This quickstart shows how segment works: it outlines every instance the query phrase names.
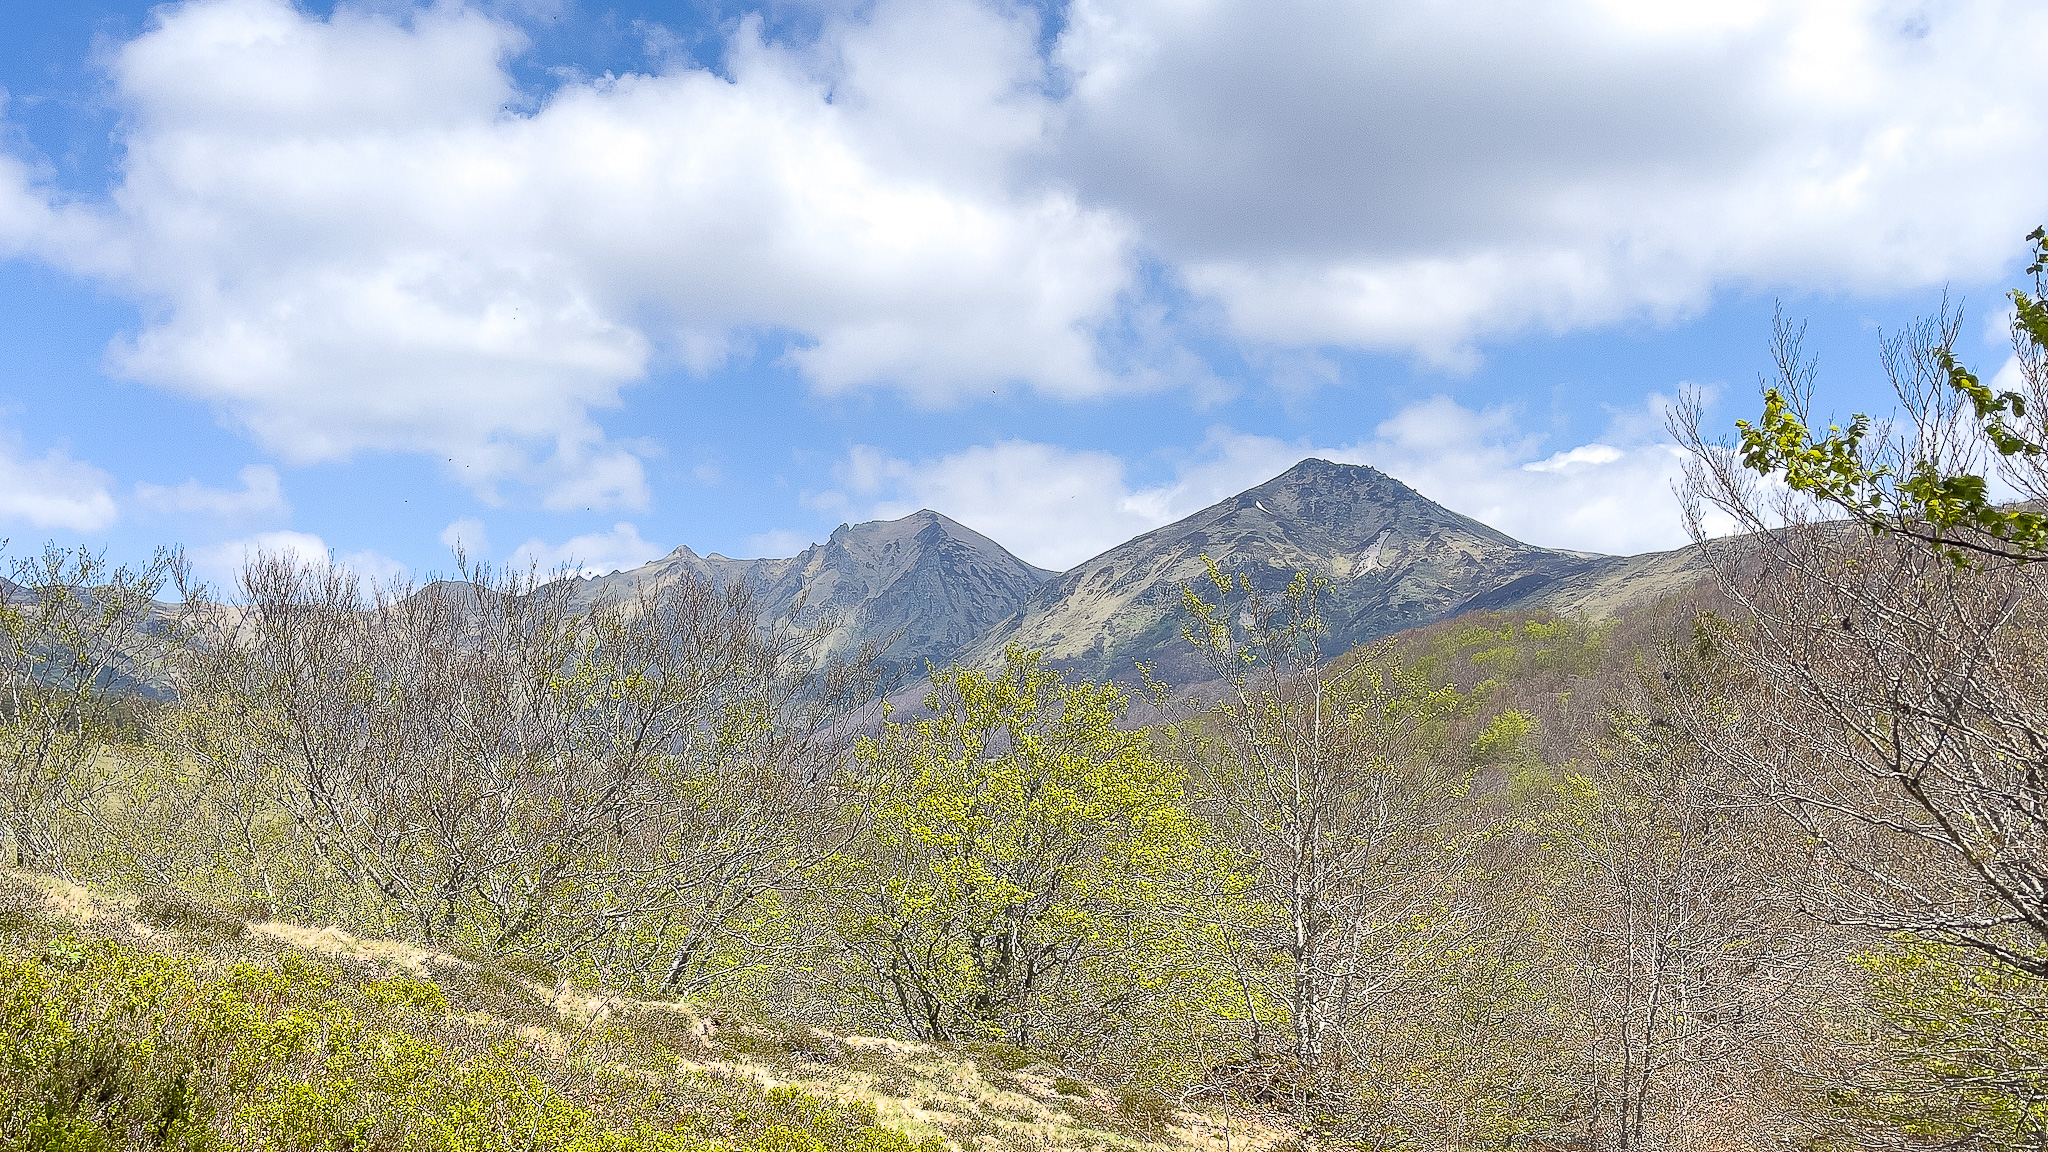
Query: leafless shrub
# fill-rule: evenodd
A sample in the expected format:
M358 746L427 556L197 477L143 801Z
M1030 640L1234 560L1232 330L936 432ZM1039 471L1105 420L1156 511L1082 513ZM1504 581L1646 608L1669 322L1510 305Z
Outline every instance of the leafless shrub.
M874 687L865 662L814 664L819 627L760 628L751 592L686 575L622 601L574 611L568 582L470 568L456 581L366 589L348 570L267 555L248 563L234 634L203 652L184 711L186 748L227 785L255 881L269 898L328 913L357 899L411 935L583 966L601 977L685 992L710 977L720 930L758 897L827 858L841 838L838 757ZM263 850L284 826L292 851Z
M141 567L109 566L103 556L83 548L67 551L53 545L12 565L13 581L0 580L0 830L11 845L16 867L67 876L74 847L65 842L65 815L91 808L106 779L93 769L115 747L132 743L137 731L138 696L166 687L170 657L181 641L180 619L157 604L156 597L168 587L184 588L187 569L179 552L162 549Z

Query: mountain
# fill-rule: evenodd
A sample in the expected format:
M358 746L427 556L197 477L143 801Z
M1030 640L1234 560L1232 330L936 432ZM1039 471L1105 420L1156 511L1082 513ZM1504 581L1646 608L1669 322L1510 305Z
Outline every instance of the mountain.
M579 606L658 588L686 571L727 584L742 580L753 586L764 618L831 616L826 651L846 653L871 638L885 642L882 659L916 682L930 664L994 665L1007 644L1042 650L1053 666L1094 679L1135 680L1134 661L1151 662L1160 678L1179 687L1201 683L1212 676L1180 636L1182 584L1201 585L1204 554L1275 595L1301 570L1326 578L1324 655L1468 610L1544 610L1601 617L1693 585L1710 574L1698 548L1624 557L1534 547L1438 505L1375 469L1310 459L1273 480L1111 549L1062 574L1033 567L982 535L928 509L894 520L840 526L826 541L789 558L738 559L681 548L645 566L576 582L572 602ZM158 669L118 669L120 689L163 698L172 688ZM473 596L473 589L435 582L416 595ZM0 577L0 602L30 598L30 591ZM148 627L159 627L191 606L160 605ZM239 606L207 605L231 631ZM913 682L898 695L912 705L923 691Z
M927 661L943 666L1021 606L1054 573L1026 564L995 542L937 512L921 510L900 519L839 526L826 541L790 558L742 560L714 554L702 557L685 546L648 565L584 581L575 596L583 604L604 596L630 596L636 587L657 588L687 570L725 584L743 580L754 586L765 620L783 617L802 600L802 615L828 614L837 621L826 643L828 652L849 652L871 637L888 641L881 658L913 676L922 675Z
M1322 644L1325 655L1471 608L1543 607L1547 596L1568 610L1575 597L1588 605L1630 592L1604 582L1632 563L1623 558L1534 547L1442 507L1373 468L1309 459L1266 483L1124 543L1049 581L962 656L963 663L993 664L1009 644L1043 651L1052 665L1093 678L1134 679L1134 661L1151 662L1160 678L1176 686L1197 683L1213 675L1180 636L1182 585L1202 581L1205 554L1267 593L1279 593L1299 569L1330 580L1322 605L1329 631ZM1647 568L1641 576L1653 584L1671 573Z
M1679 549L1624 557L1604 556L1586 569L1554 579L1508 585L1475 598L1460 607L1460 611L1489 610L1547 610L1564 615L1584 615L1598 620L1632 606L1690 587L1712 575L1704 553L1695 545Z

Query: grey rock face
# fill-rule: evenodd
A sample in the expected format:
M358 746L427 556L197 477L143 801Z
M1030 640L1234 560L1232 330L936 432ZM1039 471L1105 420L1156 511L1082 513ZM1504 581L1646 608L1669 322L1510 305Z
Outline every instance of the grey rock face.
M1152 663L1159 678L1178 686L1206 680L1212 675L1180 636L1182 586L1202 581L1204 553L1269 595L1280 593L1299 570L1330 580L1322 608L1329 627L1322 652L1333 656L1363 642L1446 617L1493 593L1499 608L1532 601L1562 582L1622 563L1618 558L1532 547L1465 516L1449 511L1373 468L1310 459L1270 481L1112 549L1045 583L1023 607L962 656L965 663L992 664L1007 645L1043 650L1052 664L1086 676L1132 682L1137 660Z
M998 622L1014 613L1052 573L1028 565L991 540L938 513L926 510L895 520L840 526L827 541L790 558L741 560L715 554L701 557L685 546L643 567L587 581L576 594L585 603L602 596L631 596L635 587L658 587L685 569L726 584L741 580L753 584L766 620L785 617L801 602L799 617L829 616L837 622L825 644L829 653L853 651L870 638L888 641L881 658L913 677L924 675L927 662L943 667Z
M1268 594L1279 594L1299 570L1326 579L1324 656L1470 609L1545 609L1601 615L1689 584L1706 575L1693 549L1629 558L1535 547L1442 507L1376 469L1312 459L1259 486L1109 550L1059 575L1026 564L995 542L934 511L838 528L827 541L790 558L742 560L680 548L649 565L582 583L578 599L631 596L636 586L657 587L680 571L754 585L766 620L801 611L835 618L827 650L848 652L872 637L888 641L882 657L914 683L932 666L994 666L1008 645L1041 651L1052 666L1089 678L1136 682L1135 662L1150 662L1159 678L1177 687L1200 683L1213 675L1181 636L1181 586L1202 584L1205 554Z

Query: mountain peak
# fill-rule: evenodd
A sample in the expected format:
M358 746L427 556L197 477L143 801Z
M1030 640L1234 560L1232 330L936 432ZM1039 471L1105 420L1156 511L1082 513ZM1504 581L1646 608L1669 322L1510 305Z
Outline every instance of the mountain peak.
M975 647L972 660L992 660L1008 644L1045 651L1049 660L1090 677L1129 677L1134 661L1152 662L1163 680L1186 683L1209 675L1178 637L1181 586L1201 580L1208 556L1271 595L1303 571L1328 581L1322 604L1332 651L1446 616L1465 601L1520 579L1549 580L1593 562L1584 557L1532 547L1443 507L1375 468L1310 457L1263 483L1109 550L1043 585L1020 614Z
M724 583L745 582L754 588L764 619L781 618L801 601L807 614L822 614L836 622L824 648L830 653L850 649L871 638L886 641L883 659L921 671L926 661L949 664L963 648L1021 606L1027 596L1052 574L1026 564L992 540L935 511L922 509L900 518L840 524L823 543L811 545L793 557L735 561L715 554L701 558L687 548L678 548L660 561L594 581L591 596L636 585L657 586L685 569Z

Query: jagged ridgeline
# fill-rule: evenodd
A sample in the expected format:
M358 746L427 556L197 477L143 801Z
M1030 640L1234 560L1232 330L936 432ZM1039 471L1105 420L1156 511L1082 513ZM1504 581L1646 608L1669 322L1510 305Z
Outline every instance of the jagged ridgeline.
M645 566L582 581L573 601L579 606L661 588L687 572L725 584L743 580L753 586L764 620L823 615L836 622L823 644L823 655L850 653L872 638L882 643L881 661L911 676L922 675L928 661L944 667L1019 609L1054 573L1029 565L990 539L934 511L922 510L896 520L840 526L828 539L791 558L733 559L714 553L701 557L685 545Z
M1688 550L1627 558L1535 547L1441 506L1374 468L1309 459L1267 482L1109 550L1061 574L1035 568L981 534L928 509L897 520L840 526L827 541L790 558L742 560L680 548L649 565L584 581L576 593L582 604L671 582L682 572L754 585L766 618L784 616L797 604L836 619L828 650L848 652L871 638L886 643L882 659L914 680L930 665L994 665L1008 645L1044 652L1048 664L1089 678L1134 681L1136 661L1148 662L1166 682L1185 686L1210 674L1179 636L1181 587L1204 575L1204 554L1266 591L1279 591L1300 571L1327 579L1325 654L1472 609L1547 608L1596 614L1691 583L1703 574Z

